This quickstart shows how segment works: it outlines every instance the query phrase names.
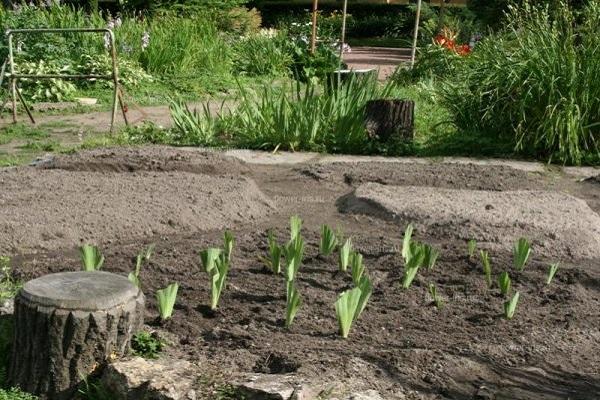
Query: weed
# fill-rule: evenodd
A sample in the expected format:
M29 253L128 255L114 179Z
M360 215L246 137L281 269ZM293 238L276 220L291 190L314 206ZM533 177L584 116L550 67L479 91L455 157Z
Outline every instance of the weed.
M519 292L515 292L511 298L507 301L504 304L504 314L506 319L512 319L514 316L518 302L519 301L520 293Z
M493 283L492 280L492 273L491 264L488 252L484 250L480 250L480 255L486 282L488 288L491 288Z
M337 237L333 230L327 225L322 225L321 228L320 252L323 256L328 256L334 251L337 246Z
M174 308L177 296L178 289L179 287L178 283L173 283L165 288L157 291L156 296L157 299L160 318L164 321L171 318Z
M97 246L86 244L80 247L80 256L84 272L85 271L96 271L100 270L103 265L104 261L104 257Z
M509 272L503 271L498 277L498 285L500 289L502 295L506 296L509 294L511 287L511 279L508 273Z
M513 250L514 265L517 271L521 271L523 270L528 259L530 255L531 250L529 241L525 238L520 238L515 244Z
M546 282L547 285L550 285L552 281L560 266L560 264L558 263L554 263L549 266Z
M358 252L352 252L350 257L351 273L353 282L356 287L359 283L362 277L365 270L363 263L363 255Z
M11 268L10 263L10 257L6 256L0 256L0 304L4 302L5 300L14 298L22 286L21 282L15 280L12 276Z
M350 262L350 258L353 248L352 242L351 238L347 238L344 243L339 249L339 256L338 261L339 271L346 272Z
M12 388L7 390L0 388L0 399L5 400L38 400L39 398L31 394L24 392L17 388Z
M436 308L440 310L443 308L444 304L443 299L438 295L436 286L433 284L429 284L429 287L428 287L430 295Z
M133 336L131 344L134 355L140 356L147 359L156 359L163 349L164 343L156 333L150 333L145 331L141 331Z

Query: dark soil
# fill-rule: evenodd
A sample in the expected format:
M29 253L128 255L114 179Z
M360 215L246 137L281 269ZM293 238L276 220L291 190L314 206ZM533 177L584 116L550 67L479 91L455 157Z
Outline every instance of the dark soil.
M247 372L278 374L295 373L318 382L335 382L339 389L377 389L387 399L600 399L600 268L597 259L578 260L575 265L567 254L552 260L535 254L521 274L513 270L510 248L491 253L494 275L510 270L514 288L522 294L515 318L509 322L502 317L503 298L496 286L487 290L479 262L467 256L466 241L430 230L419 231L419 221L383 220L372 216L341 213L338 201L364 182L494 191L524 189L563 191L587 201L595 213L599 211L600 186L571 179L558 173L529 173L506 167L432 163L425 165L378 163L248 166L236 161L182 149L145 148L65 157L52 163L53 170L38 168L35 173L50 180L49 186L64 173L94 174L86 179L110 174L112 180L150 170L152 174L195 174L226 179L251 179L271 203L263 216L209 225L232 229L236 239L232 268L217 313L209 312L209 279L199 266L198 252L205 247L221 245L223 229L199 229L197 224L175 233L169 229L145 236L112 236L103 223L103 236L95 238L106 256L105 269L125 275L134 267L133 258L147 244L156 243L155 254L140 274L147 300L146 322L151 325L157 316L154 291L176 280L181 286L173 319L157 329L173 340L170 351L226 376ZM339 336L333 305L339 293L353 286L350 276L337 273L337 258L318 256L319 227L323 222L342 229L362 253L375 290L369 304L346 341ZM283 328L285 312L285 281L269 273L258 258L266 255L266 232L272 228L281 242L288 239L288 218L297 213L304 219L303 235L307 244L305 258L298 277L298 287L304 302L290 331ZM51 272L80 269L76 243L65 241L60 248L12 253L16 274L26 280ZM421 271L410 290L401 290L403 263L400 254L403 229L410 222L416 223L415 239L432 244L442 252L434 271ZM445 307L438 311L432 304L427 287L433 282L445 300ZM544 285L548 264L559 260L562 265L552 285ZM4 240L36 228L15 226ZM14 170L15 177L32 174L31 166ZM68 216L70 210L57 206L53 213ZM6 197L15 196L18 186L12 186Z

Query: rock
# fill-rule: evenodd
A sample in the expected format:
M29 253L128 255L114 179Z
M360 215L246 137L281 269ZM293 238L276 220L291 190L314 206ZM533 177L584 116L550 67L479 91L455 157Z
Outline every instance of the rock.
M482 387L479 387L474 397L474 399L479 400L495 400L495 395L491 389L485 386L480 386Z
M4 300L0 305L0 316L5 315L12 315L14 312L14 299L10 299Z
M383 400L383 398L377 391L373 390L366 390L368 391L364 391L351 394L346 400Z
M251 374L241 378L234 384L237 392L247 400L315 400L319 399L321 394L331 390L335 385L307 382L293 374Z
M141 399L164 400L196 400L195 384L199 376L199 368L190 362L183 360L175 360L167 358L154 360L147 360L140 357L136 357L126 360L118 361L108 365L103 372L101 379L103 387L112 393L114 400L132 400Z

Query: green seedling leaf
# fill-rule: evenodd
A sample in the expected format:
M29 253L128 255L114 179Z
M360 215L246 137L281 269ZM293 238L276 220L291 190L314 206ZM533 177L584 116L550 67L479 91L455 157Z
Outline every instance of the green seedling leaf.
M423 245L424 253L424 259L423 264L428 270L432 270L434 267L437 260L439 256L439 251L433 248L432 246L428 245Z
M509 294L511 287L511 279L508 273L509 272L504 271L499 275L498 280L498 285L500 289L502 295L506 296Z
M293 239L292 240L299 235L302 227L302 221L299 216L292 216L290 219L290 239Z
M266 263L269 268L271 269L274 274L281 274L281 258L283 251L282 247L279 246L274 235L272 231L269 231L268 235L268 239L269 259Z
M438 295L436 286L433 284L429 284L429 292L432 299L434 303L436 308L440 310L444 307L443 299Z
M356 312L355 311L354 322L358 319L366 307L372 293L373 289L372 283L369 278L365 275L363 275L360 280L357 286L361 291L361 294Z
M523 270L528 259L530 255L531 250L529 241L525 238L520 238L515 244L513 250L514 264L515 268L519 271Z
M144 262L149 262L155 246L155 244L151 244L145 249L136 256L136 263L135 270L129 273L128 277L129 281L139 288L141 288L141 283L140 276L141 268Z
M423 264L425 256L425 252L422 246L414 243L410 247L408 259L405 263L405 268L402 283L402 287L407 290L411 285L416 276L419 269Z
M352 252L353 247L351 238L347 238L339 250L339 257L338 262L339 270L346 273L350 260L350 256Z
M211 310L216 310L219 302L222 291L225 285L225 283L229 270L230 265L229 260L223 252L215 261L215 267L208 271L209 275L211 279Z
M287 282L294 281L301 265L303 257L304 249L304 241L301 235L296 235L293 240L292 238L288 243L283 249L285 259L286 263L285 274Z
M477 242L473 239L472 239L468 241L467 245L469 258L473 258L475 254L475 252L477 248Z
M96 246L86 244L80 247L80 255L84 272L85 271L95 271L100 270L104 262L104 257Z
M333 230L327 225L322 225L321 228L320 253L325 256L329 256L334 251L337 246L338 242L337 241L337 237Z
M224 246L223 253L228 264L230 262L233 248L235 241L233 236L231 232L227 230L224 233Z
M341 336L344 338L348 337L351 327L358 309L362 293L360 288L354 288L354 289L343 292L338 298L335 304L336 313L338 321Z
M546 284L549 285L550 285L553 279L559 268L560 264L558 263L554 263L549 266L548 275L547 274Z
M301 297L295 286L294 281L288 281L286 285L286 312L285 327L289 329L292 324L299 309L302 303Z
M200 258L204 271L208 273L211 270L215 267L216 260L219 258L223 251L219 248L209 248L200 252Z
M159 312L160 317L163 321L171 318L176 300L179 286L178 283L173 283L165 288L157 291L156 296L158 304Z
M484 250L480 250L480 254L484 273L487 286L490 288L492 287L492 273L491 264L488 252Z
M401 254L405 261L405 263L407 263L409 258L410 258L411 248L410 246L414 229L413 225L411 224L410 224L406 227L405 232L403 238L403 243L402 252Z
M365 270L363 263L363 255L357 252L352 252L350 257L351 273L353 282L355 286L359 286L358 285Z
M519 299L520 294L519 292L515 292L511 298L507 301L504 304L504 310L505 318L509 320L513 318L515 313L516 309Z

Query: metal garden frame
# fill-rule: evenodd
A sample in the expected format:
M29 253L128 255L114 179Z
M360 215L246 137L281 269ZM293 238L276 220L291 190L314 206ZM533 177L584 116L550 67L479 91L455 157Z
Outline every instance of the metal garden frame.
M111 29L103 28L44 28L40 29L14 29L5 31L8 39L10 73L9 78L10 92L12 103L12 112L13 122L17 123L17 97L20 99L32 123L35 124L35 121L28 106L18 88L18 80L26 78L45 79L72 79L77 80L96 79L113 81L114 85L114 90L110 131L112 134L114 128L114 124L116 119L118 105L120 105L125 123L128 124L126 113L120 91L119 84L117 58L114 33ZM16 74L13 53L13 36L16 34L28 34L30 33L44 34L71 33L101 33L108 34L110 39L110 53L112 60L112 74L108 75L65 74Z

